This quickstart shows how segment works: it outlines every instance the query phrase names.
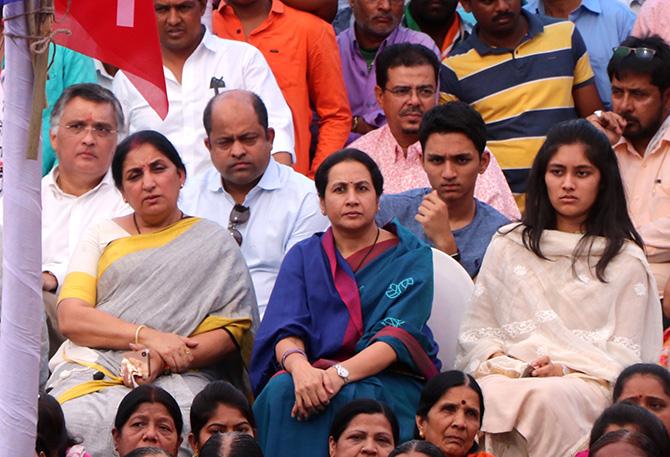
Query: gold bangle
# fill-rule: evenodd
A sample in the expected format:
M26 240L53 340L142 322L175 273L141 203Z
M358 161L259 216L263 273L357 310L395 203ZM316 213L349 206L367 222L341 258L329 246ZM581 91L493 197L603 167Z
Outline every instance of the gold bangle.
M352 119L352 128L351 130L355 132L358 126L359 122L359 118L356 114Z
M146 325L142 324L136 328L135 334L134 341L135 344L139 344L139 335L140 331L144 328L146 328Z

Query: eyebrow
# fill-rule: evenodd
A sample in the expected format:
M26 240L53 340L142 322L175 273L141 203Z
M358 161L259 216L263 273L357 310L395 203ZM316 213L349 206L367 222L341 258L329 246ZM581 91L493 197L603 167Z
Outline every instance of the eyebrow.
M342 184L347 185L352 184L356 185L363 184L370 184L370 181L368 180L361 180L359 181L353 182L353 183L349 181L336 181L331 184L333 186Z
M165 158L161 157L157 157L157 158L148 163L149 167L159 162L162 162L166 160ZM125 172L126 173L127 173L131 171L140 170L144 167L142 166L135 166L137 167L132 167L127 169Z

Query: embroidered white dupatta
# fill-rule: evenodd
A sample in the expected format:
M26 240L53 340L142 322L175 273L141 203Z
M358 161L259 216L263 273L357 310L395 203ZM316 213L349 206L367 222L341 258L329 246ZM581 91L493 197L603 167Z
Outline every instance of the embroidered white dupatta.
M624 367L640 361L656 362L661 349L662 329L661 308L654 279L642 250L632 243L626 243L622 250L609 264L605 272L607 283L600 282L595 275L595 265L604 250L606 240L596 237L589 257L581 255L572 267L572 254L582 235L549 230L542 233L542 253L550 260L541 259L523 246L521 235L522 227L510 231L515 225L507 225L494 237L486 253L476 286L472 305L466 314L459 339L460 349L457 366L468 372L475 372L481 363L498 351L527 362L547 354L551 359L596 380L612 383Z

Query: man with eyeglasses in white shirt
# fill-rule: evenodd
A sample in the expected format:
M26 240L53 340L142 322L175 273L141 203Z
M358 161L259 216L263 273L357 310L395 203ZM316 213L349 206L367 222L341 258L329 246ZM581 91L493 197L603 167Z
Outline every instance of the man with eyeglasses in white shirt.
M59 162L42 180L41 186L42 208L42 287L46 310L50 326L50 351L55 352L63 339L58 330L56 315L56 294L64 279L68 263L81 235L88 226L102 220L128 214L131 210L124 202L111 177L110 166L117 143L118 133L124 122L123 110L112 92L96 84L86 83L71 86L64 90L51 113L50 140ZM2 200L0 200L0 214L2 214Z
M262 318L284 256L294 244L326 229L330 222L321 212L314 182L290 168L275 161L271 156L275 132L268 124L268 112L261 98L249 91L236 90L219 94L209 101L202 116L206 135L205 141L214 167L194 180L191 187L187 186L182 193L180 207L189 214L210 219L225 227L238 243L249 269L256 294L259 312Z

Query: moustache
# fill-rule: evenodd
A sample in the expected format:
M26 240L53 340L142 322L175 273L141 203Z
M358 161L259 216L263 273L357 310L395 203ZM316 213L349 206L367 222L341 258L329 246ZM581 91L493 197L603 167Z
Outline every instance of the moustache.
M501 20L502 19L511 19L514 17L513 13L500 13L492 18L492 22L497 22Z
M391 14L379 14L381 15L376 15L371 18L372 21L376 21L381 19L384 20L389 21L393 21L393 15Z
M411 114L417 114L422 116L424 114L422 109L420 109L416 107L409 107L404 109L400 110L399 115L401 116Z
M627 113L622 113L621 116L628 124L632 123L636 123L638 124L640 123L638 118L632 115Z

